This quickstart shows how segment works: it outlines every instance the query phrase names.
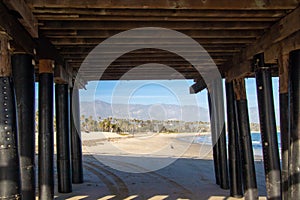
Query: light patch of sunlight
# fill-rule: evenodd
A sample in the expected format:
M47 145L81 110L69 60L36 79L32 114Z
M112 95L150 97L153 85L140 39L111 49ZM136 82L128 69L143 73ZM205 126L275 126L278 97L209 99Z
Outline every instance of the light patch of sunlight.
M99 200L108 200L113 198L117 195L107 195L107 196L97 199Z
M78 200L83 199L89 197L85 195L86 196L80 195L76 196L69 198L65 199L68 200Z
M132 195L128 197L123 200L130 200L134 199L138 197L138 195Z
M169 197L168 195L157 195L155 196L154 196L148 199L149 200L163 200Z

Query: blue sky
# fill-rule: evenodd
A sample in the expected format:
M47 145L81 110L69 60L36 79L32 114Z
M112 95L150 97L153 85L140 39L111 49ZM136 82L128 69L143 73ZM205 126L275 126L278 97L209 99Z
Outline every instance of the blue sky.
M207 94L206 90L194 95L189 94L189 86L193 84L193 80L175 80L171 81L120 81L122 82L112 81L90 82L87 86L87 90L81 90L80 95L81 101L88 101L99 100L111 103L119 103L140 104L148 105L151 104L160 104L164 103L169 104L185 105L192 104L196 101L199 106L207 108L208 107L207 100ZM254 78L248 78L246 81L246 88L249 107L257 107L256 84ZM278 102L278 78L273 78L273 91L275 108L278 108L279 103Z

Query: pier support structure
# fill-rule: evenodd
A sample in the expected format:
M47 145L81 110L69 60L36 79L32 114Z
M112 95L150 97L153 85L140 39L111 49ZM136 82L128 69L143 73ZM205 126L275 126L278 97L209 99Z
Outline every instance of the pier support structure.
M38 145L39 149L38 170L39 192L39 199L44 200L53 199L54 191L54 174L53 163L54 147L53 116L53 75L54 61L45 59L41 59L43 60L39 60L39 138L38 136L39 143Z
M290 146L290 132L289 128L290 120L290 107L288 89L289 70L288 55L280 55L279 60L279 91L280 121L280 126L281 148L281 157L282 161L281 170L281 176L282 184L281 182L282 200L286 200L290 199L288 194L289 184L289 170L290 156L289 152Z
M255 75L256 77L257 93L260 121L260 126L262 142L263 153L265 173L267 194L268 199L281 199L281 178L280 163L278 147L277 134L275 117L274 104L272 89L272 82L271 71L270 66L264 64L264 54L259 54L254 57Z
M215 136L215 126L212 125L213 121L212 114L212 106L211 97L209 91L207 91L208 93L208 101L209 109L211 124L212 141L213 147L213 153L214 169L216 184L219 185L220 185L220 161L219 156L220 158L219 151L219 145L218 138L219 137Z
M80 117L79 96L79 91L76 85L75 84L71 91L71 143L71 151L72 171L72 182L75 183L83 183L83 176L82 157L82 147L81 138L80 121Z
M255 169L254 162L254 158L252 146L252 142L251 138L249 121L247 101L244 78L236 80L234 80L234 89L237 107L238 123L239 130L238 133L239 133L241 156L242 160L243 182L245 199L254 200L258 199L258 193L257 186Z
M11 71L12 71L10 59L9 44L9 37L6 33L0 32L0 106L0 164L1 168L0 173L0 199L20 199L21 196L20 170L19 165L18 145L17 136L17 129L16 110L15 97Z
M70 120L69 97L69 84L55 84L56 116L56 126L57 132L56 130L57 158L57 165L58 187L58 192L63 193L68 193L72 191L71 169L70 154Z
M290 195L290 199L300 199L300 142L300 77L300 50L291 51L289 56L290 56L289 60L290 66L290 95L292 107L291 112L291 140L291 154L292 158L290 161L290 187L289 191Z
M27 54L21 53L12 55L12 70L13 78L15 89L17 106L18 120L18 142L20 161L21 183L22 198L30 200L36 200L35 191L35 125L35 74L33 62L33 56Z
M223 90L222 79L218 80L215 80L212 84L208 85L209 91L210 110L211 120L212 133L212 137L214 148L217 154L216 159L214 156L215 164L215 168L217 164L218 165L215 171L218 173L220 187L223 189L229 189L228 171L227 160L226 136L225 129L225 122L224 103Z
M227 112L227 116L228 138L228 143L229 161L230 191L230 195L233 197L240 198L243 196L242 179L242 172L240 154L239 148L238 129L236 118L236 108L235 99L234 95L233 82L227 82L226 80L226 90Z

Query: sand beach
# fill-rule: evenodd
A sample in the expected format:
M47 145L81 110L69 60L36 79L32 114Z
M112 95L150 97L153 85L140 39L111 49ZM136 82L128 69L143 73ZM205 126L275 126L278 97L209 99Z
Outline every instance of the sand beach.
M173 134L169 134L147 133L131 135L121 135L114 133L96 132L86 133L82 133L84 169L84 184L73 184L73 192L69 194L63 194L55 192L56 199L66 199L70 200L85 199L98 199L102 200L115 199L124 199L128 200L139 199L161 200L166 199L191 199L200 200L237 199L229 197L229 190L224 190L215 184L213 163L212 156L212 146L204 144L195 144L185 138L193 138L196 134L191 133ZM264 180L263 164L260 158L256 158L256 172L260 199L265 199L266 194Z

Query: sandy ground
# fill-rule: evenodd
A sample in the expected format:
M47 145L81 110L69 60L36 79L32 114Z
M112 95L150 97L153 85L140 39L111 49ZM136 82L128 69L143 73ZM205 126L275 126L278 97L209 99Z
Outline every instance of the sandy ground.
M224 190L215 184L213 163L212 158L212 147L208 145L195 144L182 140L182 137L186 138L194 134L140 134L125 136L121 136L114 133L82 133L84 160L84 184L73 184L73 192L69 194L55 193L56 199L67 199L71 200L84 199L99 199L103 200L110 199L147 199L154 200L191 199L200 200L236 199L229 197L229 190ZM260 199L265 199L265 191L263 167L259 157L256 161L256 170Z

